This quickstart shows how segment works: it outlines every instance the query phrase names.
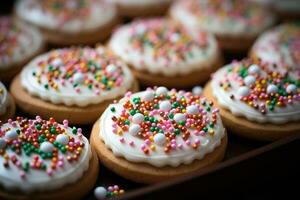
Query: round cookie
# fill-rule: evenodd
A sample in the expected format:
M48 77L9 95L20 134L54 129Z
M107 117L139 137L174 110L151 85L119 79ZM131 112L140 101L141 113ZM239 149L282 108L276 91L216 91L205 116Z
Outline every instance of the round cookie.
M5 121L13 117L14 117L15 111L15 103L13 99L6 89L4 85L0 81L0 122L3 121Z
M280 67L288 67L292 69L300 69L300 23L296 23L289 22L291 23L285 23L278 26L266 32L260 36L254 44L250 52L250 57L255 59L259 59L264 62L270 64L274 64Z
M240 1L224 0L209 1L203 0L180 0L173 4L170 10L171 17L178 22L192 29L198 29L207 31L215 34L221 48L227 51L237 52L238 51L246 51L252 44L258 35L274 23L274 18L270 12L266 8L252 2L245 0Z
M0 19L0 41L1 39L0 48L0 81L7 82L11 81L14 76L20 71L22 67L36 55L42 51L44 46L42 36L39 31L31 27L25 26L24 24L15 22L11 17L7 16L2 16Z
M9 120L8 122L0 124L0 198L9 199L42 199L46 200L55 199L80 199L92 189L96 181L98 175L99 167L97 156L94 151L92 151L88 141L82 134L81 128L69 127L67 120L64 120L64 124L58 124L52 117L48 120L43 120L38 116L34 119L29 119L17 117L16 121Z
M14 80L11 86L10 90L21 110L31 115L39 114L44 118L54 116L59 122L66 118L73 124L86 124L93 123L97 120L108 104L112 102L113 100L122 96L129 90L138 91L138 86L128 67L124 63L108 52L105 48L101 47L95 49L88 47L82 48L78 47L67 48L54 50L39 56L30 62Z
M126 17L134 17L151 16L164 15L165 13L168 9L172 1L173 0L142 0L144 1L138 0L109 0L107 1L111 2L117 6L119 14Z
M119 20L118 20L116 8L112 5L104 1L98 0L53 0L44 1L34 0L29 0L25 1L19 1L16 5L15 11L17 16L19 19L35 26L39 28L49 43L59 46L81 44L93 44L104 40L108 38L112 30Z
M212 99L220 109L220 113L225 126L233 133L252 139L270 141L294 134L299 133L300 129L300 101L299 78L300 72L281 68L276 68L272 65L268 65L248 59L238 62L234 62L223 67L214 74L212 80L205 86L204 93L205 96Z
M132 23L122 26L115 32L110 40L108 45L111 51L125 61L131 67L132 71L141 84L148 86L162 85L171 88L184 88L203 83L208 79L211 73L221 66L223 60L216 41L212 35L202 31L190 31L182 26L164 18L152 18L133 21Z
M168 91L165 87L159 87L153 89L149 88L145 91L126 96L117 103L110 105L95 124L92 131L90 140L92 146L96 151L101 162L116 173L126 178L136 182L147 183L155 183L192 173L222 160L225 153L227 142L227 136L217 109L212 106L212 102L208 101L204 98L194 95L190 92L172 90Z

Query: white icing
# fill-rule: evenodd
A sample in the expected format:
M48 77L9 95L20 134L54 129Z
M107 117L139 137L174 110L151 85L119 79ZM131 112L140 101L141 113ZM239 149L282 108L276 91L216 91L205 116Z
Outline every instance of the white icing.
M130 71L127 66L123 63L118 61L118 67L123 73L123 80L122 84L118 86L114 86L111 90L100 90L100 94L95 93L95 89L91 90L86 86L82 84L78 86L81 92L76 92L72 84L68 81L66 81L64 86L62 86L60 80L56 80L56 82L59 86L60 90L58 91L51 89L46 89L43 84L39 84L33 74L41 71L41 69L38 65L39 62L44 61L48 59L52 52L47 53L39 56L32 61L22 70L21 75L21 82L23 87L32 95L37 96L45 101L49 101L54 104L58 104L62 103L68 106L74 105L82 107L93 104L98 104L106 100L110 100L115 98L124 94L132 87L134 79ZM88 58L93 59L92 54L95 54L94 50L87 48L83 49L84 53L84 58ZM88 76L92 80L95 74L91 72L85 72L84 76ZM48 82L45 76L42 76L42 82L46 83ZM69 49L59 49L54 52L58 53ZM100 54L98 55L104 59L108 56L105 54ZM62 72L65 68L61 67ZM73 58L76 60L77 58Z
M63 11L58 14L54 14L46 10L41 7L41 1L37 0L23 0L18 2L16 9L17 14L23 19L38 26L55 31L56 31L59 27L60 31L73 33L82 32L86 32L100 27L110 23L117 15L115 7L109 4L104 1L94 0L87 0L88 7L87 16L81 17L79 14L70 19L64 20ZM67 0L76 4L76 0ZM75 6L73 10L74 13L77 9Z
M131 162L142 162L150 164L156 167L161 167L169 165L174 167L178 166L182 164L188 164L192 163L196 159L201 159L207 154L213 151L216 147L220 145L222 139L225 134L225 130L222 124L219 114L217 114L217 123L214 128L214 137L207 134L203 136L197 136L191 132L189 139L191 143L199 139L201 146L195 150L190 146L184 144L186 142L180 137L176 137L176 144L183 144L182 148L180 150L179 148L166 154L164 151L164 146L160 146L163 144L164 140L162 136L157 136L154 140L157 145L155 151L151 151L150 155L145 155L143 151L139 147L144 144L144 140L136 136L129 134L128 135L126 131L122 136L124 138L124 142L120 144L120 136L113 133L113 122L112 117L120 114L123 107L122 102L124 103L126 100L124 97L119 103L110 105L101 116L99 125L100 131L99 136L104 142L107 147L110 148L115 156L122 157ZM140 92L132 95L132 98L137 97L142 97L145 92ZM110 109L114 107L116 111L113 114ZM135 141L133 146L129 145L130 141ZM154 115L155 118L159 119L159 115Z
M8 93L5 87L1 81L0 84L0 116L4 114L6 113L4 112L6 112L9 105L9 100Z
M300 62L299 58L294 59L292 56L292 53L299 54L300 50L300 40L299 36L300 32L300 26L295 25L287 23L276 27L264 33L258 38L253 46L252 50L254 54L265 62L272 64L276 64L280 67L285 67L287 66L291 68L299 68ZM283 44L281 41L282 36L283 37L291 38L288 44ZM295 49L290 48L293 44L297 48L293 48ZM295 29L292 33L289 29Z
M84 136L80 140L77 135L72 135L72 129L68 128L66 133L70 136L74 137L76 141L80 141L85 144L83 148L80 156L77 161L72 162L68 162L65 155L59 152L59 156L63 156L65 160L64 161L64 165L62 168L58 167L50 177L45 171L41 170L30 169L23 180L20 176L20 170L14 165L10 162L9 168L5 168L3 164L4 160L3 156L0 156L0 184L5 190L12 191L19 190L25 193L30 193L40 191L49 191L61 188L66 185L73 183L77 181L81 178L83 174L89 167L89 161L92 155L88 140ZM35 154L33 153L29 157L25 155L23 150L21 155L14 153L11 149L7 149L6 151L8 155L16 155L18 160L20 160L23 162L28 162L32 161ZM14 128L11 124L6 123L1 126L1 130L3 131L7 128L11 128L14 130L19 129L19 124ZM51 163L51 159L46 159L48 160L44 160L44 164L50 168Z
M226 76L227 70L232 68L234 64L230 65L230 64L225 66L216 72L213 76L211 83L211 91L212 91L220 106L229 110L230 110L233 115L238 116L242 116L246 118L251 121L262 123L267 123L280 124L289 122L294 121L298 121L300 118L300 102L296 100L293 104L289 104L285 107L276 107L273 112L269 111L265 114L262 114L257 110L247 104L243 102L238 99L231 99L230 96L233 95L238 98L242 95L242 96L247 94L245 93L249 93L249 89L246 91L241 92L240 89L246 87L244 86L240 87L239 82L237 81L230 81L231 85L231 90L228 92L222 89L219 85L220 81L224 80L231 77ZM265 75L265 71L262 71L263 75ZM241 90L246 90L245 88Z
M230 17L221 15L214 12L210 12L208 8L211 6L209 1L203 0L181 0L176 3L171 7L170 12L171 15L175 20L192 29L196 29L205 30L221 36L232 36L236 37L240 36L247 37L252 37L257 35L261 32L268 27L274 23L274 17L262 7L256 7L256 9L252 9L250 2L244 1L240 4L249 4L248 7L255 17L263 17L259 19L259 25L253 26L247 22L247 20L240 16L237 17L235 16ZM234 11L234 7L229 0L220 1L218 6L222 8L225 13ZM196 15L189 10L187 5L192 3L199 3L191 8L195 10L198 9L198 13Z
M42 36L38 30L33 27L25 26L24 24L12 22L12 19L8 17L0 17L0 25L1 35L3 34L5 38L1 41L0 46L0 70L7 69L12 66L20 63L31 56L39 50L43 44ZM6 49L9 49L9 53L6 52ZM4 71L0 73L5 73Z
M130 40L133 29L136 29L136 32L143 32L147 29L143 23L162 23L161 27L168 26L172 27L172 24L166 21L159 19L152 20L136 21L131 24L125 25L118 29L113 35L109 43L109 47L113 50L113 52L119 56L127 63L133 67L138 70L145 70L155 74L162 74L166 76L173 76L181 74L187 74L198 70L213 67L211 66L217 62L215 61L219 59L220 53L215 38L211 34L207 34L207 46L203 47L193 46L189 53L194 56L189 56L188 53L185 53L185 59L178 61L176 58L175 53L171 55L169 60L167 60L162 56L155 58L153 55L154 51L153 48L147 47L141 52L135 47L131 44ZM191 36L195 38L198 33L194 32L190 32Z

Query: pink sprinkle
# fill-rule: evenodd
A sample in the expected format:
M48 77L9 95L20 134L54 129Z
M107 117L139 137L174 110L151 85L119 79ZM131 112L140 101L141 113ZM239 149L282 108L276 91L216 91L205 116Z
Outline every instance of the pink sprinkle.
M130 141L129 145L132 146L134 146L134 144L135 146L134 141Z
M196 143L198 145L200 142L199 138L198 140L197 138L195 141L195 145Z
M77 87L75 90L77 93L80 93L80 88Z
M111 193L113 191L113 187L111 186L109 186L108 189Z
M201 130L200 133L201 136L205 136L205 131Z
M49 169L48 171L47 169L47 173L50 177L53 173L53 170Z
M177 146L180 150L181 148L182 150L183 146L182 144L178 144Z
M151 144L151 141L148 139L146 139L145 142L148 146L149 145Z
M186 140L185 142L188 146L189 145L191 144L190 141L190 140Z
M26 174L24 173L26 172L22 171L20 172L20 176L23 180L24 179Z
M120 142L123 143L125 142L125 140L122 136L122 138L120 138Z

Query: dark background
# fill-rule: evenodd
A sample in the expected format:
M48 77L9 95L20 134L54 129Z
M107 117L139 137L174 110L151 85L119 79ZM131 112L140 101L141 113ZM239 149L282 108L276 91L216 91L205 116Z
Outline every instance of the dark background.
M188 180L183 183L171 183L167 182L159 185L155 185L144 187L140 187L141 185L128 182L114 174L107 169L101 166L100 177L109 177L107 178L99 178L98 185L107 185L117 183L111 180L116 180L119 185L127 191L125 195L119 197L125 199L129 198L136 199L199 199L208 200L217 198L224 199L243 199L247 200L258 199L300 199L300 135L270 144L251 143L250 147L264 147L262 151L266 151L265 153L259 152L260 149L250 155L251 159L246 159L234 165L230 163L222 163L219 170L215 169L208 171L204 174L199 174L194 177L187 177ZM14 0L0 0L0 15L11 14ZM242 139L231 136L230 140L240 144L247 143ZM85 199L94 199L92 192ZM268 152L268 148L275 148ZM231 59L232 55L226 56ZM238 55L239 58L244 55ZM137 188L141 188L138 190L133 190Z

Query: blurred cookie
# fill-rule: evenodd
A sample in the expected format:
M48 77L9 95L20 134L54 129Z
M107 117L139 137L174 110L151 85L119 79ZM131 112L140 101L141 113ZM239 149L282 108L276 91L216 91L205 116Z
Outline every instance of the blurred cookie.
M218 67L222 65L223 60L216 41L213 35L203 31L190 31L182 26L164 18L154 18L150 19L136 20L129 24L122 26L115 31L109 42L108 46L112 52L118 56L128 64L139 81L144 85L149 86L162 85L171 88L184 88L194 86L204 82L209 79L210 74L215 71Z
M29 27L23 24L14 21L10 16L4 16L0 18L0 77L0 81L7 82L11 81L14 76L21 70L24 65L43 50L44 46L42 36L39 31L32 27Z
M35 0L27 0L25 1L19 1L16 5L15 11L17 16L19 19L35 26L39 28L48 42L55 45L89 44L93 44L104 40L108 38L113 28L118 22L117 12L114 6L104 1L98 0L49 0L45 1Z
M264 7L246 0L179 0L171 7L170 12L171 17L178 22L192 29L199 29L214 33L222 49L235 52L242 51L246 51L252 44L258 35L274 23L274 16Z

